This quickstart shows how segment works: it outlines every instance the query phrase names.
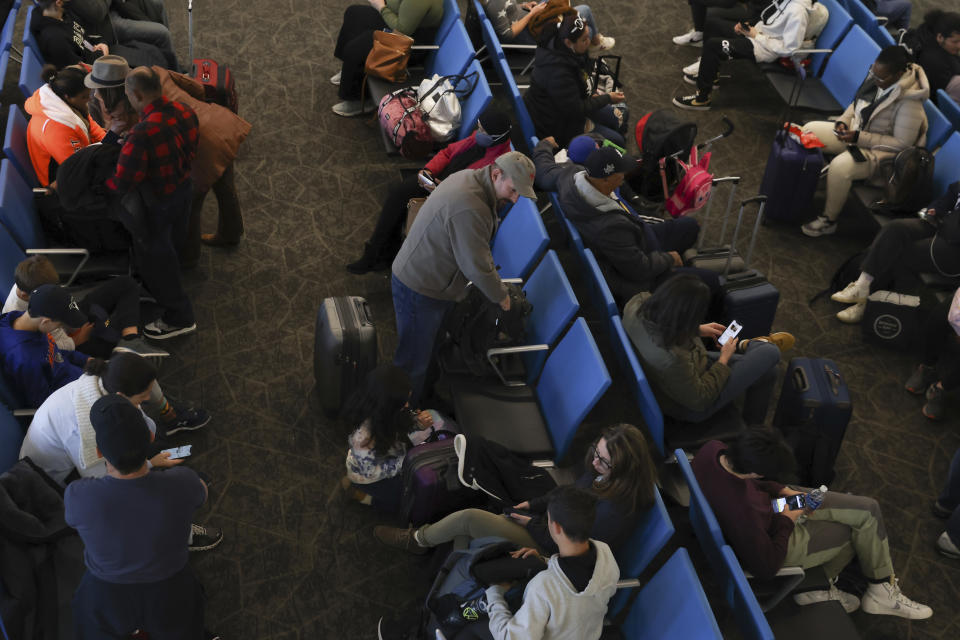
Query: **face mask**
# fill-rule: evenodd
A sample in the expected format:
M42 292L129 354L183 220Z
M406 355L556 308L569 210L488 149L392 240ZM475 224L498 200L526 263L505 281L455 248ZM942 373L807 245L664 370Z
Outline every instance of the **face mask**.
M494 138L490 134L483 132L478 131L475 136L475 139L478 146L486 148L491 146L494 142Z

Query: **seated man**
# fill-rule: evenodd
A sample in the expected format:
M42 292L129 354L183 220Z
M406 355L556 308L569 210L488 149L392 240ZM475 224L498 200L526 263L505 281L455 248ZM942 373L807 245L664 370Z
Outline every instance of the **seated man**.
M831 299L851 306L837 313L836 317L844 323L859 323L864 317L867 297L872 290L893 290L904 293L916 293L921 284L919 275L923 273L960 274L960 181L950 186L947 192L929 205L924 218L909 218L895 220L883 226L873 241L863 262L858 279L832 295Z
M67 486L64 497L66 523L77 530L85 546L84 561L87 569L73 598L74 630L78 638L125 638L140 630L153 637L203 639L204 591L189 565L187 541L195 511L207 501L208 489L195 472L184 466L152 471L146 462L151 438L141 412L122 396L110 394L97 400L90 409L90 418L95 434L96 445L106 460L106 477L82 478Z
M491 637L497 640L540 638L552 640L595 640L601 635L608 602L616 590L619 570L609 546L602 542L590 539L589 533L593 525L596 498L585 490L565 485L551 492L547 509L549 534L560 551L549 558L547 569L537 574L525 587L522 607L514 614L503 597L510 585L492 585L486 591L489 635L477 633L476 637ZM516 558L538 553L534 549L524 548L514 553Z
M795 465L793 453L778 430L769 426L743 430L737 440L726 444L718 441L707 442L698 452L692 463L693 472L718 521L724 536L745 569L761 580L770 580L783 566L823 567L831 583L830 591L813 591L796 594L793 599L801 605L828 600L838 600L849 613L861 607L861 601L854 595L838 590L835 585L836 576L855 556L869 584L862 598L862 610L868 614L893 615L910 619L926 619L932 615L932 608L911 600L902 593L894 573L886 531L879 506L875 499L831 491L826 493L820 508L774 512L771 501L779 497L803 493L771 480L779 474L789 474Z
M537 43L527 27L532 18L547 8L547 3L532 1L518 3L514 0L480 0L485 12L502 43L509 44L536 45ZM616 44L614 38L600 34L590 7L584 3L574 7L587 25L590 36L589 53L601 53L610 49Z
M534 158L537 174L555 174L559 201L564 213L581 235L587 247L593 249L612 293L621 305L637 293L651 290L681 268L692 272L706 282L713 292L720 288L717 274L703 270L683 267L681 254L696 243L699 225L693 217L684 217L667 221L640 217L628 212L614 191L623 183L626 173L636 167L636 161L610 147L602 147L589 154L582 167L571 163L558 172L553 153L556 147L545 140L536 147Z
M917 43L913 45L913 51L918 63L923 69L929 82L931 97L936 95L943 88L955 102L960 103L960 13L937 10L932 10L925 14L923 23L916 29Z
M809 0L777 0L763 11L761 20L756 26L745 22L727 23L718 21L718 25L712 28L703 44L703 51L696 73L688 73L692 68L684 68L684 81L697 87L697 94L675 97L672 103L680 108L692 110L709 110L711 103L710 95L716 84L721 62L735 59L744 59L757 62L772 62L778 58L791 56L802 44L813 3Z
M558 180L566 168L575 165L584 170L583 166L586 159L592 152L600 148L604 140L601 136L593 134L583 134L572 139L567 149L560 149L553 137L547 137L541 140L534 149L533 156L536 160L538 153L549 154L553 156L554 164L550 164L546 156L541 163L543 170L538 167L535 184L538 189L544 191L558 191Z
M960 388L960 288L958 288L951 299L947 299L927 314L922 326L922 359L920 364L905 384L906 390L915 395L923 396L926 400L921 410L923 415L930 420L942 420L945 410L946 395Z

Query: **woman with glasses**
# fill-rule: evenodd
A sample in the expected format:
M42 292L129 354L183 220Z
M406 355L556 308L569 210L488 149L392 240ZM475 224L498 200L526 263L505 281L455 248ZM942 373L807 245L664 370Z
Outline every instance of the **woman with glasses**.
M624 135L628 126L624 94L620 91L599 94L592 85L595 63L587 54L591 44L591 35L587 24L577 12L571 12L558 24L552 36L545 28L536 51L530 86L524 96L524 102L534 123L536 134L541 139L552 136L560 147L566 147L574 137L592 131L622 147L625 143Z
M596 515L590 537L607 543L615 551L629 536L637 516L652 505L656 473L644 436L634 425L619 424L607 428L588 451L584 463L586 470L575 483L578 487L591 490L597 497ZM502 537L549 555L558 551L548 533L545 513L548 495L515 505L506 516L479 509L462 510L445 517L436 523L408 529L380 526L374 528L374 536L383 543L415 554L424 554L432 547L463 537L472 539L490 536Z
M844 113L835 121L813 121L803 126L804 132L813 132L825 146L823 152L835 156L828 166L826 200L822 215L801 227L805 235L815 237L832 234L836 231L838 219L854 180L882 180L888 177L892 161L900 151L912 146L922 146L926 140L927 121L923 106L930 93L928 80L922 68L909 60L906 50L898 46L889 46L882 50L871 67L866 81ZM856 323L860 318L840 319Z

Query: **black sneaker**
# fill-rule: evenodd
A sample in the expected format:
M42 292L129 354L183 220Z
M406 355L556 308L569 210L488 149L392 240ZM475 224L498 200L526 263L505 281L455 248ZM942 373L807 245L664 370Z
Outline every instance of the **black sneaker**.
M934 421L942 420L945 407L944 390L936 384L931 384L928 388L925 395L927 401L922 408L922 414L927 418Z
M132 339L123 339L113 348L112 352L115 353L127 352L136 354L146 358L157 357L166 357L171 354L161 349L156 348L150 345L139 336Z
M905 384L905 389L910 393L916 395L923 395L932 383L937 382L937 369L933 367L921 364L915 370Z
M221 640L221 636L219 634L211 632L207 630L204 630L204 634L205 640Z
M683 109L692 110L705 111L710 109L710 98L699 99L697 95L696 94L688 96L677 96L671 102L676 106Z
M145 325L143 333L144 336L153 339L166 339L182 335L196 331L197 327L196 323L186 326L176 326L168 324L161 319L158 319Z
M192 538L188 546L189 551L193 552L198 551L205 551L213 549L221 543L223 538L223 534L221 528L205 527L201 525L193 524L191 526Z
M176 419L165 425L165 432L167 436L172 435L181 431L192 431L197 430L203 427L210 421L211 417L209 413L203 408L175 408L176 414Z
M938 500L935 500L931 506L932 512L936 517L944 519L951 517L953 513L953 509L950 509L940 504Z

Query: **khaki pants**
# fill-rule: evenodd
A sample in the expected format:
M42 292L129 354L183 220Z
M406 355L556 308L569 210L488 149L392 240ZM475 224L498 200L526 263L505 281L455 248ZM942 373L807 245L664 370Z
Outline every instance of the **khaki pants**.
M518 524L507 516L494 514L480 509L465 509L449 515L434 524L425 525L419 529L420 539L428 546L436 546L450 541L467 542L471 539L492 536L503 537L525 547L539 548L524 526Z
M864 576L875 581L894 575L886 532L878 503L872 498L840 493L828 492L821 507L812 513L806 521L796 526L788 541L788 548L783 566L801 566L805 569L822 565L829 579L835 578L854 557L858 558Z
M829 169L827 179L827 192L823 215L832 221L836 220L842 210L849 193L853 181L865 179L871 175L870 161L856 162L846 150L847 144L837 139L833 132L835 123L826 121L812 121L803 126L803 131L814 133L825 145L824 152L835 156L829 164Z

